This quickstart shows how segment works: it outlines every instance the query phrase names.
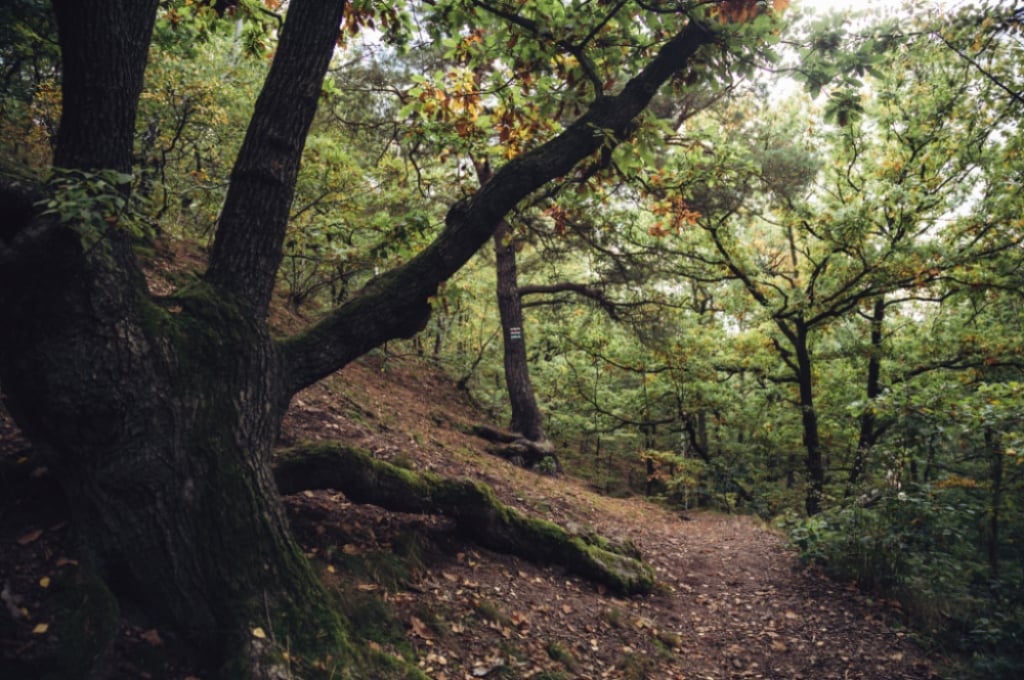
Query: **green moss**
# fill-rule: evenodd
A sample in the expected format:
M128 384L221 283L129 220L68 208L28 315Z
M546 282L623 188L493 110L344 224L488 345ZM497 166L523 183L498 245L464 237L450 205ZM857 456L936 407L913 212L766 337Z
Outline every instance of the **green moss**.
M624 625L624 616L622 610L619 608L614 606L604 611L604 619L612 628L622 628Z
M511 622L509 618L495 602L486 598L474 601L473 606L474 610L481 619L495 623L499 625L508 626Z
M562 664L567 670L571 671L575 669L577 662L575 658L572 654L566 647L555 641L550 641L545 647L545 651L552 660Z
M330 445L316 445L279 454L284 467L290 459L297 467L327 475L353 501L377 503L395 510L441 513L454 518L463 534L488 548L516 554L536 562L561 564L571 571L600 583L619 593L630 594L650 592L655 587L654 571L641 560L635 546L612 542L595 534L575 535L547 520L526 516L500 502L491 488L482 483L461 479L448 479L429 473L417 473L373 458L366 452Z
M411 649L406 638L403 624L389 604L372 592L364 592L357 589L347 589L342 596L342 609L351 626L352 635L359 639L397 648L411 656Z
M638 653L631 653L624 656L616 665L617 670L621 673L622 680L646 680L655 678L660 676L653 675L658 671L656 661L648 656Z

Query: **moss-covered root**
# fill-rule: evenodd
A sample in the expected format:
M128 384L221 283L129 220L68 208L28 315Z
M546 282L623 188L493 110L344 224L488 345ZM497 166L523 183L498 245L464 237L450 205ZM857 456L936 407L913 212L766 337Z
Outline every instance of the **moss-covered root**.
M313 489L332 488L341 491L353 502L374 504L394 511L435 513L454 518L460 533L486 548L519 556L535 562L559 565L621 594L650 593L655 583L653 570L632 551L592 535L574 535L553 523L526 516L500 502L487 485L463 479L448 479L429 473L417 473L373 458L366 452L335 444L317 444L277 452L274 469L279 489L283 495Z

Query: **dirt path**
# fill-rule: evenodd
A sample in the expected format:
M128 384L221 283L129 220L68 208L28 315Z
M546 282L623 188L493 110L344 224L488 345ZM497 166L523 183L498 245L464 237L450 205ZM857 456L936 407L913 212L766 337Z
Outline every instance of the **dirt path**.
M322 517L349 517L335 526L344 535L335 537L319 523L304 537L321 557L344 540L350 551L390 551L405 529L433 532L442 548L429 556L418 575L386 596L406 623L405 637L416 647L421 667L438 680L465 678L676 678L881 679L938 677L909 635L890 626L897 618L884 606L802 567L777 534L753 518L694 512L685 518L639 499L620 500L599 496L572 479L541 476L515 468L482 452L481 444L462 434L469 418L478 417L445 382L419 372L406 373L400 362L373 370L389 373L385 380L363 374L368 366L346 369L346 394L359 393L357 419L323 389L306 394L293 414L308 438L313 422L315 431L340 433L384 458L443 474L468 476L489 482L506 504L572 528L594 529L613 538L633 540L656 570L662 587L653 596L621 599L605 594L583 580L446 539L444 522L350 506L342 496L326 494L291 500L296 519L316 505ZM350 532L353 526L373 527L370 532ZM380 586L371 579L364 588Z
M380 365L369 362L347 369L335 382L313 388L298 397L284 426L283 443L305 439L340 439L407 466L487 481L507 504L575 529L595 529L613 538L633 540L656 569L661 584L655 595L619 599L574 576L475 548L454 536L444 518L389 513L370 506L353 506L338 492L304 493L285 499L298 538L326 579L347 593L350 617L386 651L414 653L420 668L437 680L484 678L631 680L757 678L800 680L924 678L938 677L909 636L890 627L884 607L800 567L780 537L752 518L696 513L684 518L639 499L618 500L599 496L572 479L540 476L514 467L484 452L482 443L464 434L465 426L481 418L442 377L402 364ZM17 668L19 660L46 658L58 642L44 631L48 578L77 564L67 533L67 520L60 505L30 493L0 503L0 582L7 606L0 611L0 668ZM185 645L154 623L136 616L123 619L117 643L102 661L98 677L200 680L214 677L191 661ZM0 454L20 459L28 452L9 422L0 418Z
M446 537L445 522L432 518L405 516L348 504L339 494L319 493L290 499L290 507L311 554L340 567L346 562L338 552L370 557L391 552L410 531L432 534L440 548L426 555L420 569L406 583L389 586L386 573L367 574L354 585L357 590L382 592L405 625L405 638L416 648L421 667L438 680L484 677L505 678L682 678L877 679L937 677L908 635L888 627L877 604L801 568L778 537L751 519L699 513L686 521L638 501L594 500L606 514L595 526L611 536L632 538L657 570L662 587L652 596L623 599L604 594L587 582L549 568L539 568L515 558L479 550Z

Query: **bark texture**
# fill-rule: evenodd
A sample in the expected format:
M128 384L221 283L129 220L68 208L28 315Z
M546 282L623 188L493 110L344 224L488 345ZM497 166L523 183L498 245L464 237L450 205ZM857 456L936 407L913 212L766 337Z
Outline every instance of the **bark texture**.
M260 95L232 172L229 188L218 226L206 278L218 288L254 310L256 317L266 313L282 257L282 248L306 136L315 114L323 80L337 40L346 0L308 0L291 4L274 60Z

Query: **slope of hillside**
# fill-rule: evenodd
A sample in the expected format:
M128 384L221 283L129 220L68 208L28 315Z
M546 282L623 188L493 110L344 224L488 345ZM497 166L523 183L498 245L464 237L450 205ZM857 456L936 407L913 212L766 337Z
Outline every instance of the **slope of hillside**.
M486 452L486 443L464 432L484 419L445 376L422 360L377 352L296 397L281 432L281 446L309 440L341 440L401 466L484 481L509 505L580 531L595 530L613 538L632 540L656 569L660 582L655 595L621 599L561 570L480 549L456 536L445 518L400 514L352 504L338 492L306 492L285 499L299 540L327 580L344 592L350 618L374 648L412 658L428 676L442 680L469 678L935 678L933 666L883 606L801 567L777 535L752 518L693 512L685 519L642 499L603 498L568 476L550 477L519 469ZM18 662L44 658L63 643L46 631L46 616L56 605L47 592L51 579L77 565L64 510L48 490L46 472L36 469L23 475L7 474L0 534L4 611L0 612L0 670L26 668ZM186 644L137 612L124 611L116 644L101 660L99 677L212 678L193 658ZM24 443L5 420L0 448L7 458L31 466Z

